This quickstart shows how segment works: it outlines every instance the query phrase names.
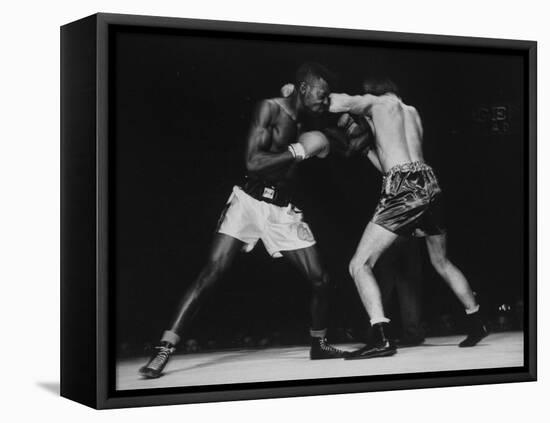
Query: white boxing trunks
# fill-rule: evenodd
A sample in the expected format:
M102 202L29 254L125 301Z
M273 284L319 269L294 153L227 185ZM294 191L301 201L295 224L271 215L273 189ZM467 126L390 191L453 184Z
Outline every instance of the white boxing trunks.
M228 200L226 208L220 219L217 232L231 236L245 243L244 251L249 253L254 247L258 240L262 241L266 249L271 256L277 258L282 257L281 251L290 251L310 247L316 243L308 224L303 221L303 213L290 204L286 208L255 199L246 193L239 187L235 186Z

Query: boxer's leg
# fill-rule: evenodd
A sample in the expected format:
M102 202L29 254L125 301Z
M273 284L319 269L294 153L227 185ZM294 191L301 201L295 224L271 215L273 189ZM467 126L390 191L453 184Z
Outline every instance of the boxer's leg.
M436 270L439 274L449 286L464 306L467 316L467 338L458 345L464 347L470 347L475 345L487 335L487 330L480 316L479 310L479 306L468 282L462 272L448 259L447 252L447 241L446 234L428 236L426 239L430 260Z
M328 321L329 301L329 292L330 286L329 277L321 262L317 248L315 245L309 247L290 251L281 251L281 254L291 262L302 274L310 283L312 288L310 312L312 325L310 333L311 339L310 359L320 359L341 358L344 356L344 352L329 345L326 340L326 334Z
M446 243L447 244L446 234L428 236L426 239L430 260L435 269L438 273L449 286L461 302L466 310L473 312L477 310L478 306L470 286L462 272L448 259Z
M381 254L396 240L398 236L392 232L372 222L369 222L364 232L357 249L349 265L349 271L356 285L357 289L371 321L371 324L389 321L385 318L384 314L380 290L373 273L373 268Z
M359 359L386 356L395 354L395 347L387 337L387 328L389 321L385 316L379 287L373 273L373 268L381 254L399 237L392 232L370 221L363 234L356 252L349 265L349 270L358 290L359 294L369 316L372 327L373 345L368 345L349 354L345 359Z
M170 357L175 350L175 345L179 342L182 330L189 322L198 310L199 303L204 296L221 278L243 246L243 242L228 235L217 233L215 237L205 265L191 285L186 291L179 305L178 310L171 324L170 329L164 332L160 344L146 365L140 368L139 373L146 378L159 378Z
M383 309L387 312L396 292L397 283L401 275L399 271L400 263L400 254L398 242L394 243L381 255L373 269L374 276L380 290ZM373 337L373 328L369 323L367 331L366 343L372 343L371 340Z
M232 263L236 255L243 248L244 242L225 234L217 233L214 238L206 263L195 280L186 291L178 307L178 310L171 324L169 331L179 336L184 328L196 313L200 304L201 299L209 292L227 270Z
M311 284L312 291L311 304L310 308L312 328L315 331L321 331L327 329L328 316L329 276L322 266L318 251L315 245L310 247L291 251L281 251L281 254L293 264Z

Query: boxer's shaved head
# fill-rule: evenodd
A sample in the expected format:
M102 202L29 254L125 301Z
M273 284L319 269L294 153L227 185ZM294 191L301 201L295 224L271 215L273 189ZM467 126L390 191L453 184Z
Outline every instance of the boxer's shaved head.
M297 92L304 107L311 112L317 114L325 112L328 108L329 102L330 86L335 79L333 74L325 67L317 63L308 62L301 65L296 72L295 84L297 89Z
M369 77L364 79L363 84L363 89L365 94L370 94L378 96L386 94L394 94L399 96L399 92L397 84L389 78L383 77Z

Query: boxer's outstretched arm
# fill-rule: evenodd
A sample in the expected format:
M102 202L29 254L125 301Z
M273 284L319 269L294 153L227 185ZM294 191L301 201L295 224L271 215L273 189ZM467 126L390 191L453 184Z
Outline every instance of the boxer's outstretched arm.
M246 157L246 162L247 170L252 173L259 173L268 172L286 166L296 160L290 151L286 151L281 153L274 153L269 151L272 143L271 132L271 127L273 119L273 105L266 101L262 101L257 107L254 115L247 142Z
M345 112L360 115L366 115L376 100L375 96L369 94L352 96L345 94L332 93L330 96L330 102L329 111L333 113L338 113Z

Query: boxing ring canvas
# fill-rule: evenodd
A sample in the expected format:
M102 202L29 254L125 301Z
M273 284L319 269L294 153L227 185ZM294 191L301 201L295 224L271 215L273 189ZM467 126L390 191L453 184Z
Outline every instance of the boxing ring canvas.
M536 381L536 42L108 14L97 14L61 27L61 395L95 409L527 381ZM420 180L404 176L416 172L441 188L445 229L433 235L434 225L394 227L378 219L391 199L379 200L381 194L413 184L407 195L418 193ZM365 226L376 219L383 233L400 235L371 268L388 321L373 319L352 257L358 257L360 243L373 240ZM365 117L343 120L336 108L341 98L380 101L390 97L401 114L374 115L375 105L362 107ZM447 280L430 239L445 236L445 250L472 289L465 295ZM483 331L470 349L457 347L472 333L472 317L483 311ZM385 123L404 130L402 138L412 158L396 159L399 135L386 136ZM287 181L265 185L283 166L292 167L292 197L286 192ZM410 142L407 113L413 110L423 149ZM253 178L257 163L249 158L258 152L269 178ZM364 128L360 154L351 155L356 128ZM300 83L303 68L307 77L326 84L314 89ZM371 347L382 352L367 358L349 355ZM282 149L254 145L256 139L282 144ZM385 87L383 92L368 91L369 81ZM317 94L319 110L306 105ZM410 210L421 200L403 200ZM422 160L414 159L414 152L422 151ZM303 133L322 135L307 140Z

